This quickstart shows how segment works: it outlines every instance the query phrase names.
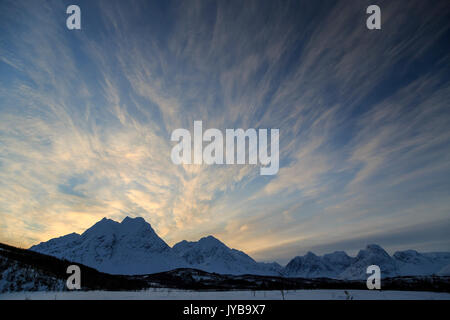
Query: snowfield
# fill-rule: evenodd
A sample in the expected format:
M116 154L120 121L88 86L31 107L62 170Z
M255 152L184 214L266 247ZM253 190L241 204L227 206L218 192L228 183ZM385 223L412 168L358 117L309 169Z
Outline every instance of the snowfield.
M406 291L347 290L295 290L282 292L280 291L196 291L178 290L161 288L142 291L89 291L55 292L22 292L6 293L0 294L0 300L282 300L284 295L284 300L396 300L450 300L450 293Z

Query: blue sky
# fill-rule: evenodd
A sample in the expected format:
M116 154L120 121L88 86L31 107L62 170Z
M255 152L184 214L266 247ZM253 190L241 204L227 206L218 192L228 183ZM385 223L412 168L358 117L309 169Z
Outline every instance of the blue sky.
M284 261L310 250L320 253L344 249L350 254L374 241L390 251L409 248L427 251L450 250L450 86L449 65L450 8L447 1L377 1L382 13L382 30L370 31L366 28L366 9L371 1L186 1L1 1L0 14L0 241L26 247L70 232L81 232L104 216L118 220L128 216L143 216L170 246L183 239L196 240L208 233L260 260ZM203 128L278 128L280 132L280 170L276 176L261 176L257 165L173 165L170 158L170 133L178 127L192 130L194 120L203 120ZM65 9L72 3L81 6L82 30L67 30Z

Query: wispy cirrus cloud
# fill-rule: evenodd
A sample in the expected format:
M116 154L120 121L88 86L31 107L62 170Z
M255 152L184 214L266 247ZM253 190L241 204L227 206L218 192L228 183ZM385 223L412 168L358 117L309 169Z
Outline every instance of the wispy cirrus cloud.
M432 7L418 1L383 2L383 31L370 33L365 27L365 1L350 5L345 2L211 2L195 1L156 3L137 1L80 2L84 21L80 33L65 30L63 4L51 1L41 5L9 0L1 4L0 25L5 35L0 50L0 240L25 246L73 231L80 232L105 215L118 220L129 214L143 216L171 244L182 239L194 240L211 232L226 242L261 259L285 258L311 248L327 248L351 241L365 241L364 234L395 234L392 223L413 231L421 224L429 223L430 240L434 223L448 216L449 137L447 130L450 118L446 103L449 99L448 54L441 43L448 31L445 0ZM192 129L193 120L202 120L207 128L280 128L280 168L276 177L261 177L256 166L175 166L170 159L170 131L180 127ZM425 249L441 250L449 240L427 242L425 234L416 242L412 233L404 232L405 236L385 245L389 249L420 242Z

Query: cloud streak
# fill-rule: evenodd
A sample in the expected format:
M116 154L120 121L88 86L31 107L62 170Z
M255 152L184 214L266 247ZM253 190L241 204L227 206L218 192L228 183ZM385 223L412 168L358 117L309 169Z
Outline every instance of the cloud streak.
M447 4L439 0L434 7L419 1L382 1L383 32L369 32L365 27L365 2L284 2L256 1L240 2L168 1L163 4L135 1L125 6L121 1L80 2L83 18L81 32L65 30L63 4L55 1L38 4L7 0L1 4L0 26L4 36L0 46L0 241L26 246L70 232L80 232L104 216L119 220L127 215L144 217L170 245L182 239L193 240L210 233L262 260L281 259L315 248L361 247L374 238L389 249L412 244L431 250L445 250L450 240L446 235L440 243L429 231L416 238L413 231L397 231L392 225L411 230L448 220L450 157L450 115L446 101L450 101L449 55L442 42L449 33ZM194 120L203 120L205 128L280 128L280 169L276 177L260 177L258 167L249 165L219 166L196 165L174 166L170 159L170 133L178 127L192 129Z

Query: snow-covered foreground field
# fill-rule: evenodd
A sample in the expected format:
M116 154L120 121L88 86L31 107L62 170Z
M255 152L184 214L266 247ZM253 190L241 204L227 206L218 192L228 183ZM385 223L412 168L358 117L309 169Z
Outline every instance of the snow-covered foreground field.
M21 292L0 294L0 300L108 300L112 299L121 300L266 300L279 300L283 299L281 291L202 291L191 291L167 289L150 290L133 292L103 291L73 292ZM450 300L450 293L425 292L405 291L385 291L353 290L320 290L296 290L284 292L284 299L289 300L345 300L351 298L355 300Z

